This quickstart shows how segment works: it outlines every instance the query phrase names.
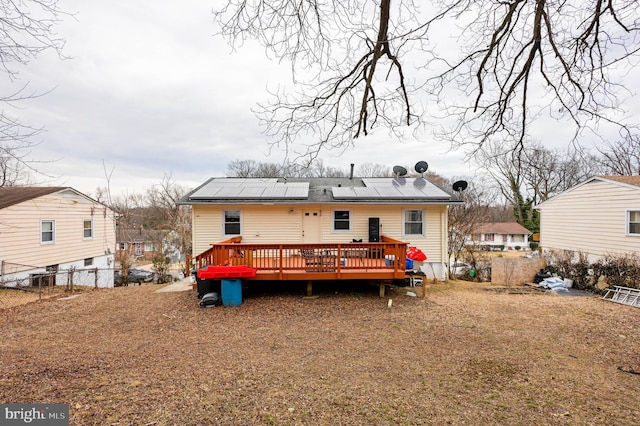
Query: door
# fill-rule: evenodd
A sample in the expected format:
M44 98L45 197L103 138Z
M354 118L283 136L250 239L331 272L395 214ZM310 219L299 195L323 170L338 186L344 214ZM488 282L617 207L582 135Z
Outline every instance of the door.
M319 210L303 210L302 231L302 243L316 243L321 242L321 219Z

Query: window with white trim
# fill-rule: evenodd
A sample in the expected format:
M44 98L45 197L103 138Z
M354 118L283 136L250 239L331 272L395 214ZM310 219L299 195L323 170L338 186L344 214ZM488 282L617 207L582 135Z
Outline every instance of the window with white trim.
M241 212L238 210L224 210L224 235L241 235Z
M51 244L55 243L55 220L41 220L41 244Z
M335 210L333 216L333 231L348 231L351 229L350 222L350 211L346 210Z
M91 219L86 219L84 220L83 221L83 239L87 240L88 239L92 239L93 237L93 220Z
M636 210L634 211L628 211L627 218L628 225L627 226L627 233L630 235L640 235L640 210Z
M424 210L404 210L404 235L424 235Z

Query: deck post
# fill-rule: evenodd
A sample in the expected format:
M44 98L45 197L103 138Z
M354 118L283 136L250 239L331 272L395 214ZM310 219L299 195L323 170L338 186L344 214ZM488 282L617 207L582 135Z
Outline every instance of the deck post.
M307 297L312 297L312 281L308 281L307 284Z
M382 280L379 285L379 297L384 298L385 296L385 284Z

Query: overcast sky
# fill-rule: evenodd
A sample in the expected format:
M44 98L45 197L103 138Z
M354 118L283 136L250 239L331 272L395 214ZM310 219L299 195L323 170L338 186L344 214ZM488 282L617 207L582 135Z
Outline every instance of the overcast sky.
M64 10L76 13L76 19L68 19L58 27L58 33L68 41L64 53L71 58L61 61L56 55L48 53L31 62L21 73L21 82L30 81L29 89L43 93L52 90L49 94L24 102L15 112L28 125L45 128L40 144L31 154L32 159L56 161L40 165L41 170L60 178L47 181L50 185L67 185L91 195L98 186L106 186L105 170L112 171L111 187L116 194L142 192L170 173L177 182L188 187L195 187L211 177L225 175L227 164L236 158L279 163L284 155L276 150L268 157L268 143L250 110L257 102L267 100L267 87L273 88L290 78L287 66L268 61L261 47L248 45L234 53L222 39L216 38L211 13L214 2L190 0L178 3L161 0L137 0L133 2L101 2L82 0L60 0ZM325 165L347 169L350 163L372 163L411 166L419 160L428 161L430 169L447 177L456 177L472 174L470 167L462 162L462 153L447 153L449 147L435 142L420 142L409 140L401 144L389 144L387 136L381 133L354 141L356 146L339 157L323 156Z

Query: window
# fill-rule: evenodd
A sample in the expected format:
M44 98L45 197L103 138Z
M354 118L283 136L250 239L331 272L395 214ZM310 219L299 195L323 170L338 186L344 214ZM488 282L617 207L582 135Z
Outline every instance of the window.
M92 266L93 264L93 258L85 258L84 260L84 264L85 268L87 266Z
M333 231L350 231L350 211L337 210L333 212L334 214Z
M635 211L628 211L628 235L640 235L640 210Z
M145 243L144 246L144 251L147 252L152 252L154 251L154 247L153 243Z
M55 221L51 220L42 220L41 223L41 244L53 244L55 241Z
M224 213L224 235L241 235L241 215L239 210L225 210Z
M404 215L404 235L424 235L424 215L422 210L405 210Z
M93 237L93 220L91 219L87 219L83 221L83 239L92 239Z
M485 241L494 241L495 237L493 233L489 233L485 234Z

